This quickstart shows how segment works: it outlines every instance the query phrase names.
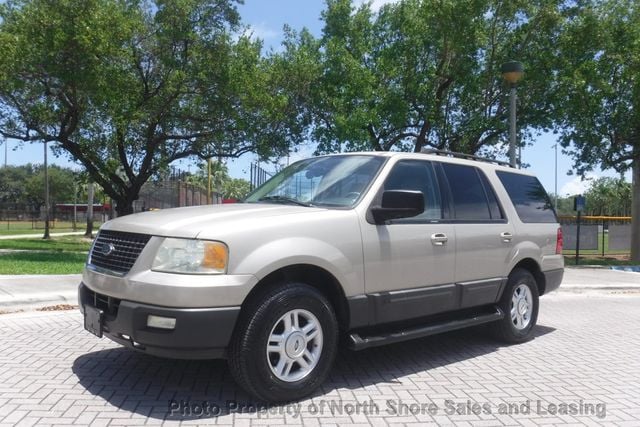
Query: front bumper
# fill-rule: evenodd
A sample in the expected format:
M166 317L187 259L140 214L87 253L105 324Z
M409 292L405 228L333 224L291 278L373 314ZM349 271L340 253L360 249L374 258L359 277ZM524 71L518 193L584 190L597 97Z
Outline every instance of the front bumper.
M240 310L239 306L212 308L170 308L114 298L95 292L82 283L79 286L79 308L84 313L84 305L96 307L104 312L102 326L104 335L121 345L156 356L183 359L213 359L226 357L226 351L234 329ZM176 324L173 330L160 329L147 326L147 318L150 315L176 318Z

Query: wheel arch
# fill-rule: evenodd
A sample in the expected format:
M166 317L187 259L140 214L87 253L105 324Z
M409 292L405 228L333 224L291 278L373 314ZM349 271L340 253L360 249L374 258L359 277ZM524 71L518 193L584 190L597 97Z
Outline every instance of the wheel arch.
M516 269L520 268L529 271L533 276L537 283L539 296L542 296L545 292L546 284L546 280L544 274L543 274L539 265L534 259L530 258L524 258L515 265L511 271L512 272Z
M350 318L350 311L344 291L338 279L331 273L325 269L316 265L310 264L294 264L281 267L268 274L260 280L258 282L249 293L241 305L241 317L253 302L262 298L271 289L282 283L293 282L301 282L313 287L321 293L328 299L335 311L340 330L344 331L348 329Z

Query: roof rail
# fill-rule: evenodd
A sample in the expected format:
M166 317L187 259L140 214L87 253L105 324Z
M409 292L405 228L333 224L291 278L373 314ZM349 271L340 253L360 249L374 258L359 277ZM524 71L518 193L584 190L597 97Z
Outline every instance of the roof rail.
M448 156L458 158L493 163L504 166L512 167L509 162L468 154L463 153L437 149L423 148L420 153L427 154L432 154L444 156Z

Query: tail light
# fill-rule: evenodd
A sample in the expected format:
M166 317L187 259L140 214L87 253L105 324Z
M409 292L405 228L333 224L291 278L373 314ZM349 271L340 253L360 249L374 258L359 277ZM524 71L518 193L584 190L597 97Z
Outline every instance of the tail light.
M563 246L563 235L561 227L560 226L557 230L557 235L556 250L556 254L562 254Z

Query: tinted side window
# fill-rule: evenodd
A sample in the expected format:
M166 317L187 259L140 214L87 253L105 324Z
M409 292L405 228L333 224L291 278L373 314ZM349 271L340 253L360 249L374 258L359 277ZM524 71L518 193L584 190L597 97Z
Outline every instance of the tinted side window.
M527 223L555 223L557 220L550 201L545 190L536 177L501 171L497 171L498 176L513 203L518 215L522 222Z
M440 194L432 164L430 162L417 160L401 160L393 168L386 179L384 185L384 190L405 190L420 191L424 194L425 206L425 211L420 215L401 221L430 220L442 219L442 207Z
M504 219L504 216L496 197L495 193L484 172L478 171L480 177L483 184L488 201L491 219Z
M450 187L453 204L453 218L459 220L478 221L491 220L492 218L485 190L477 171L474 167L462 165L443 163L442 166Z

